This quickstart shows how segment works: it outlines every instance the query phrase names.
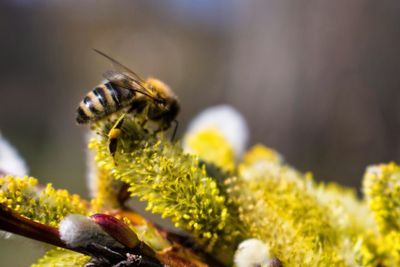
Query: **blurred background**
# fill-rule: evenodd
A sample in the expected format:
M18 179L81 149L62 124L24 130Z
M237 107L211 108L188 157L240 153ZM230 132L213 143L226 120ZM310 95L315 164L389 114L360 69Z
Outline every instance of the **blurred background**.
M237 108L247 119L251 133L250 144L263 143L281 152L289 163L302 171L313 171L317 180L334 181L359 189L364 168L370 164L394 160L399 162L400 152L400 74L400 1L325 1L307 0L287 1L279 0L257 1L223 0L116 1L2 0L0 6L0 130L25 158L30 168L30 173L44 183L51 182L57 187L87 196L85 181L85 146L84 137L87 127L75 124L75 112L79 102L88 91L102 80L102 73L111 67L107 61L93 52L94 47L111 55L144 76L153 75L168 83L180 98L181 106L179 135L183 133L190 119L203 109L216 104L227 103ZM29 266L43 251L40 244L14 238L10 241L0 240L1 266Z

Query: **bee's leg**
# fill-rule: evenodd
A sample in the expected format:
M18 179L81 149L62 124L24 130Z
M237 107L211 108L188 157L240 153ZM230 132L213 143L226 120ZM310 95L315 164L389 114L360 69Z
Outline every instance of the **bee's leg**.
M142 129L146 130L144 126L145 126L148 121L147 119L143 118L140 122L139 124L141 128L144 128Z
M153 267L163 267L164 265L160 263L157 259L148 257L144 255L138 255L127 253L127 259L118 263L118 264L113 265L112 267L136 267L140 266Z
M171 142L173 142L175 138L177 131L177 130L179 126L179 121L175 119L173 121L175 124L173 132L171 139Z
M117 148L118 140L118 139L121 134L121 128L123 124L126 113L122 115L121 115L116 122L109 132L108 134L109 142L109 150L110 154L114 157Z
M157 135L157 133L163 132L169 129L171 124L172 123L165 123L161 125L154 131ZM175 124L172 136L171 137L170 141L173 142L175 138L179 124L179 123L176 119L172 121Z
M86 254L91 256L92 257L91 261L87 264L86 263L85 267L102 267L111 266L114 264L112 263L117 263L126 259L126 252L122 249L110 248L104 245L94 242L84 247L84 250Z
M135 115L136 121L140 127L144 129L146 132L145 126L148 121L146 116L144 114L148 113L147 108L148 110L147 100L144 98L139 98L132 102L132 103L130 107L127 112L128 113L134 113Z

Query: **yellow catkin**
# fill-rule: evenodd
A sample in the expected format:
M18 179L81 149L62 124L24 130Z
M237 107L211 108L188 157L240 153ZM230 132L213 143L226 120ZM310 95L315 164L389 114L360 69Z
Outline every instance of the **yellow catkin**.
M220 250L219 254L227 256L225 260L231 263L234 251L239 241L238 237L241 233L238 229L240 225L239 219L235 214L235 209L229 206L224 192L216 180L208 175L204 164L199 163L197 156L186 154L178 144L173 144L167 139L153 135L147 135L130 118L126 116L122 130L122 134L118 142L118 148L113 158L110 154L108 148L108 138L96 139L91 142L91 147L95 149L97 163L113 174L116 179L129 185L128 190L132 196L136 196L143 200L147 201L147 210L160 214L164 218L169 217L176 226L189 232L195 237L197 241L209 251ZM229 168L233 168L233 154L229 154ZM144 139L137 138L144 135Z
M83 214L87 214L87 203L81 199L78 195L71 195L65 190L57 190L53 188L51 184L48 184L42 189L37 188L38 183L37 179L30 177L20 177L7 176L0 178L0 203L5 205L19 214L35 221L53 226L57 226L62 219L67 215L71 213Z
M220 132L216 129L210 128L193 133L186 137L186 141L188 148L190 152L196 155L201 159L208 162L212 163L226 171L233 171L235 164L235 157L233 148Z
M390 163L388 164L381 164L368 167L365 173L363 183L363 190L369 207L372 212L375 221L378 227L380 234L379 238L376 242L380 252L385 257L382 263L385 266L400 266L400 206L400 166L394 163Z

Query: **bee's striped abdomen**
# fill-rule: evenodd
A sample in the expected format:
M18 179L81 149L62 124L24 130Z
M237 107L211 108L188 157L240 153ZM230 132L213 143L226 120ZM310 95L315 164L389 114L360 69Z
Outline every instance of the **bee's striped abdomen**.
M97 99L101 105L102 107L106 109L109 104L106 98L106 93L104 87L104 86L100 85L102 86L95 87L92 91L92 92Z
M110 102L113 102L113 106L115 107L115 110L119 110L117 109L121 108L121 95L120 90L116 87L112 86L112 84L108 82L104 84L104 85L107 90L107 94L110 99Z
M77 123L87 123L90 121L95 121L103 118L108 115L125 107L131 103L135 94L133 90L113 86L109 81L96 87L86 95L84 99L81 101L77 111Z

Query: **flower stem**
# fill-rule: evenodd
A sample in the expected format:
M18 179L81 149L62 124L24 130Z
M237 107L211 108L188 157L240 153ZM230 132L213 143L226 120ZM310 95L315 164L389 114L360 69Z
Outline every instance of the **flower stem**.
M63 248L67 248L63 241L60 239L58 229L50 226L33 221L15 213L10 209L0 204L0 229L8 232L16 234L39 241L54 245Z

